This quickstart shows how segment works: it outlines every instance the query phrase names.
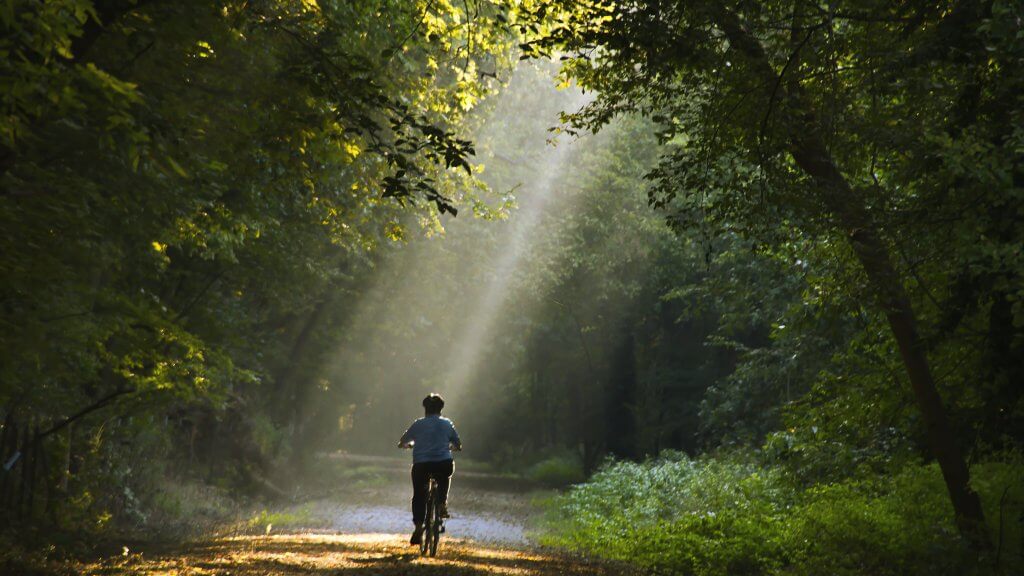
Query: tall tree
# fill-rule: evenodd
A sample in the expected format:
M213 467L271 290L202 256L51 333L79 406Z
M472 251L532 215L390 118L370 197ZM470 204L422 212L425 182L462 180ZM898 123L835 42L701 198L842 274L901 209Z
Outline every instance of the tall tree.
M1021 114L1020 77L1009 71L1021 55L1022 44L996 22L1021 21L1021 6L1010 3L912 3L846 2L824 6L800 0L766 3L597 1L530 4L523 10L522 30L533 37L523 48L529 56L563 52L564 74L599 92L597 102L571 119L576 126L597 129L615 115L633 110L649 113L658 121L666 152L662 166L653 172L652 203L671 208L680 222L709 220L756 237L778 214L809 235L842 239L863 275L864 293L886 319L925 424L931 452L941 467L961 532L981 550L988 546L981 505L971 486L961 438L956 436L932 373L913 300L926 297L915 263L899 257L908 239L936 238L943 225L922 226L907 210L950 210L992 180L986 172L958 170L965 146L981 146L992 156L1001 184L981 195L988 206L1019 205L1012 182L1021 171L1020 159L1011 152L1020 132L1008 126ZM956 226L992 228L998 223L968 210ZM946 263L946 280L970 258L958 255ZM950 182L933 182L928 170L957 174ZM1000 266L1000 274L1020 277L1015 263ZM938 152L921 144L930 140L950 143Z
M466 113L494 88L494 74L505 68L509 43L502 5L487 1L443 5L428 1L318 2L314 0L202 1L181 2L60 0L52 2L13 2L0 12L0 40L3 114L0 130L0 408L57 421L124 389L102 408L163 421L160 434L226 436L256 450L232 450L266 459L304 409L300 406L318 384L320 352L345 334L338 320L348 313L352 295L373 265L376 250L398 238L411 213L436 226L439 216L475 202L471 171L472 144L464 138ZM132 435L138 418L105 427L110 434ZM112 462L104 468L124 477L130 466ZM128 451L108 450L90 456L117 459ZM92 430L82 421L75 434ZM90 490L73 479L72 489Z

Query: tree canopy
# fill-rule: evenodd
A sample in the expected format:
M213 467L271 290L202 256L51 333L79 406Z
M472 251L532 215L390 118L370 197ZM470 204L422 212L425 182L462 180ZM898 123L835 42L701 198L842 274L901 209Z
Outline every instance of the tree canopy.
M147 515L169 471L265 497L293 495L327 450L384 451L427 391L445 392L472 458L543 481L585 482L560 500L557 544L591 549L653 569L691 573L882 573L898 564L908 571L935 569L927 550L956 548L958 566L1004 570L1019 556L1020 483L1024 374L1024 4L1005 1L882 2L577 0L155 2L146 0L12 2L1 12L0 223L0 457L37 443L47 464L41 483L61 490L57 514L8 513L13 526L48 523L77 532ZM894 534L906 534L904 548L879 563L856 546L875 550ZM880 535L862 543L828 535L816 549L808 539L825 530Z

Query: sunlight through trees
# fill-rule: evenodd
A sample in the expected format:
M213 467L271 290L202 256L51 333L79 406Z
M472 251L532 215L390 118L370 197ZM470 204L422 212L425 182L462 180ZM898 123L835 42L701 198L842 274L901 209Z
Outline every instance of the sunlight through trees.
M693 574L797 574L1014 573L1022 555L1024 386L1024 4L992 2L541 0L292 0L155 2L144 0L13 0L0 13L0 459L0 570L28 571L126 535L173 540L212 534L244 510L318 502L334 487L358 500L382 477L378 461L362 466L337 455L385 458L426 392L441 392L466 444L465 469L498 490L538 490L548 517L529 537L646 571ZM287 544L310 561L293 571L358 568L345 558L302 538ZM459 549L464 573L492 573L512 561L484 556L470 543ZM139 557L111 569L170 570ZM268 545L239 574L272 564ZM559 570L558 558L537 558L534 573Z

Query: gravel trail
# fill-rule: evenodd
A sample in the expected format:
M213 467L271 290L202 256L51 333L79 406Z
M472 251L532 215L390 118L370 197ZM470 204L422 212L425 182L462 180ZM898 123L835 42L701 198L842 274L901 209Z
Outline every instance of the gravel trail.
M383 533L388 534L403 534L411 530L411 514L407 508L394 506L335 504L331 507L317 511L318 516L328 517L328 529L344 534ZM457 512L453 506L453 517L446 522L445 538L461 538L490 543L521 545L528 544L525 528L522 523L513 518L503 519L491 514L474 512L464 513Z
M320 497L272 511L276 518L292 518L282 525L249 528L262 534L212 536L195 542L165 543L158 547L142 547L73 567L76 574L83 576L394 576L477 576L498 574L521 576L607 576L636 573L628 566L585 559L563 551L540 548L531 541L529 527L539 514L536 487L485 473L457 471L449 503L452 514L436 558L420 557L418 548L407 544L411 527L407 463L391 459L364 459L343 457L341 472L361 466L370 470L359 478L339 473Z

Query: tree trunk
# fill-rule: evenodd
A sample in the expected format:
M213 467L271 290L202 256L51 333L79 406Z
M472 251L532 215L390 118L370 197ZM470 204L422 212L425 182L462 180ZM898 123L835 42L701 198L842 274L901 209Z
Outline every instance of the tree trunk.
M303 321L300 329L292 345L287 358L274 379L273 407L277 422L282 425L293 425L300 408L296 405L298 397L296 379L307 347L324 314L329 300L325 299L316 304Z
M850 244L886 317L904 363L917 404L925 422L930 447L939 465L954 508L958 528L977 550L987 549L990 544L986 531L984 516L979 497L971 488L969 471L932 376L925 352L927 347L917 332L915 314L899 273L894 266L887 247L872 223L862 200L849 184L834 163L820 135L820 126L805 105L792 133L790 151L797 163L823 191L822 199L848 237ZM799 98L790 95L791 100L799 102Z
M777 112L789 128L788 148L798 166L813 179L821 191L821 198L841 229L847 234L852 248L887 319L909 378L917 404L925 422L930 447L941 469L954 511L958 529L977 551L987 551L991 546L979 497L970 486L969 471L948 419L925 356L925 344L917 333L915 315L901 278L890 257L889 250L871 221L863 199L849 184L836 165L822 137L821 126L810 104L802 99L798 85L786 91L781 85L782 77L776 74L761 43L745 29L737 15L717 5L712 15L732 44L747 60L770 94L770 104L780 102Z

